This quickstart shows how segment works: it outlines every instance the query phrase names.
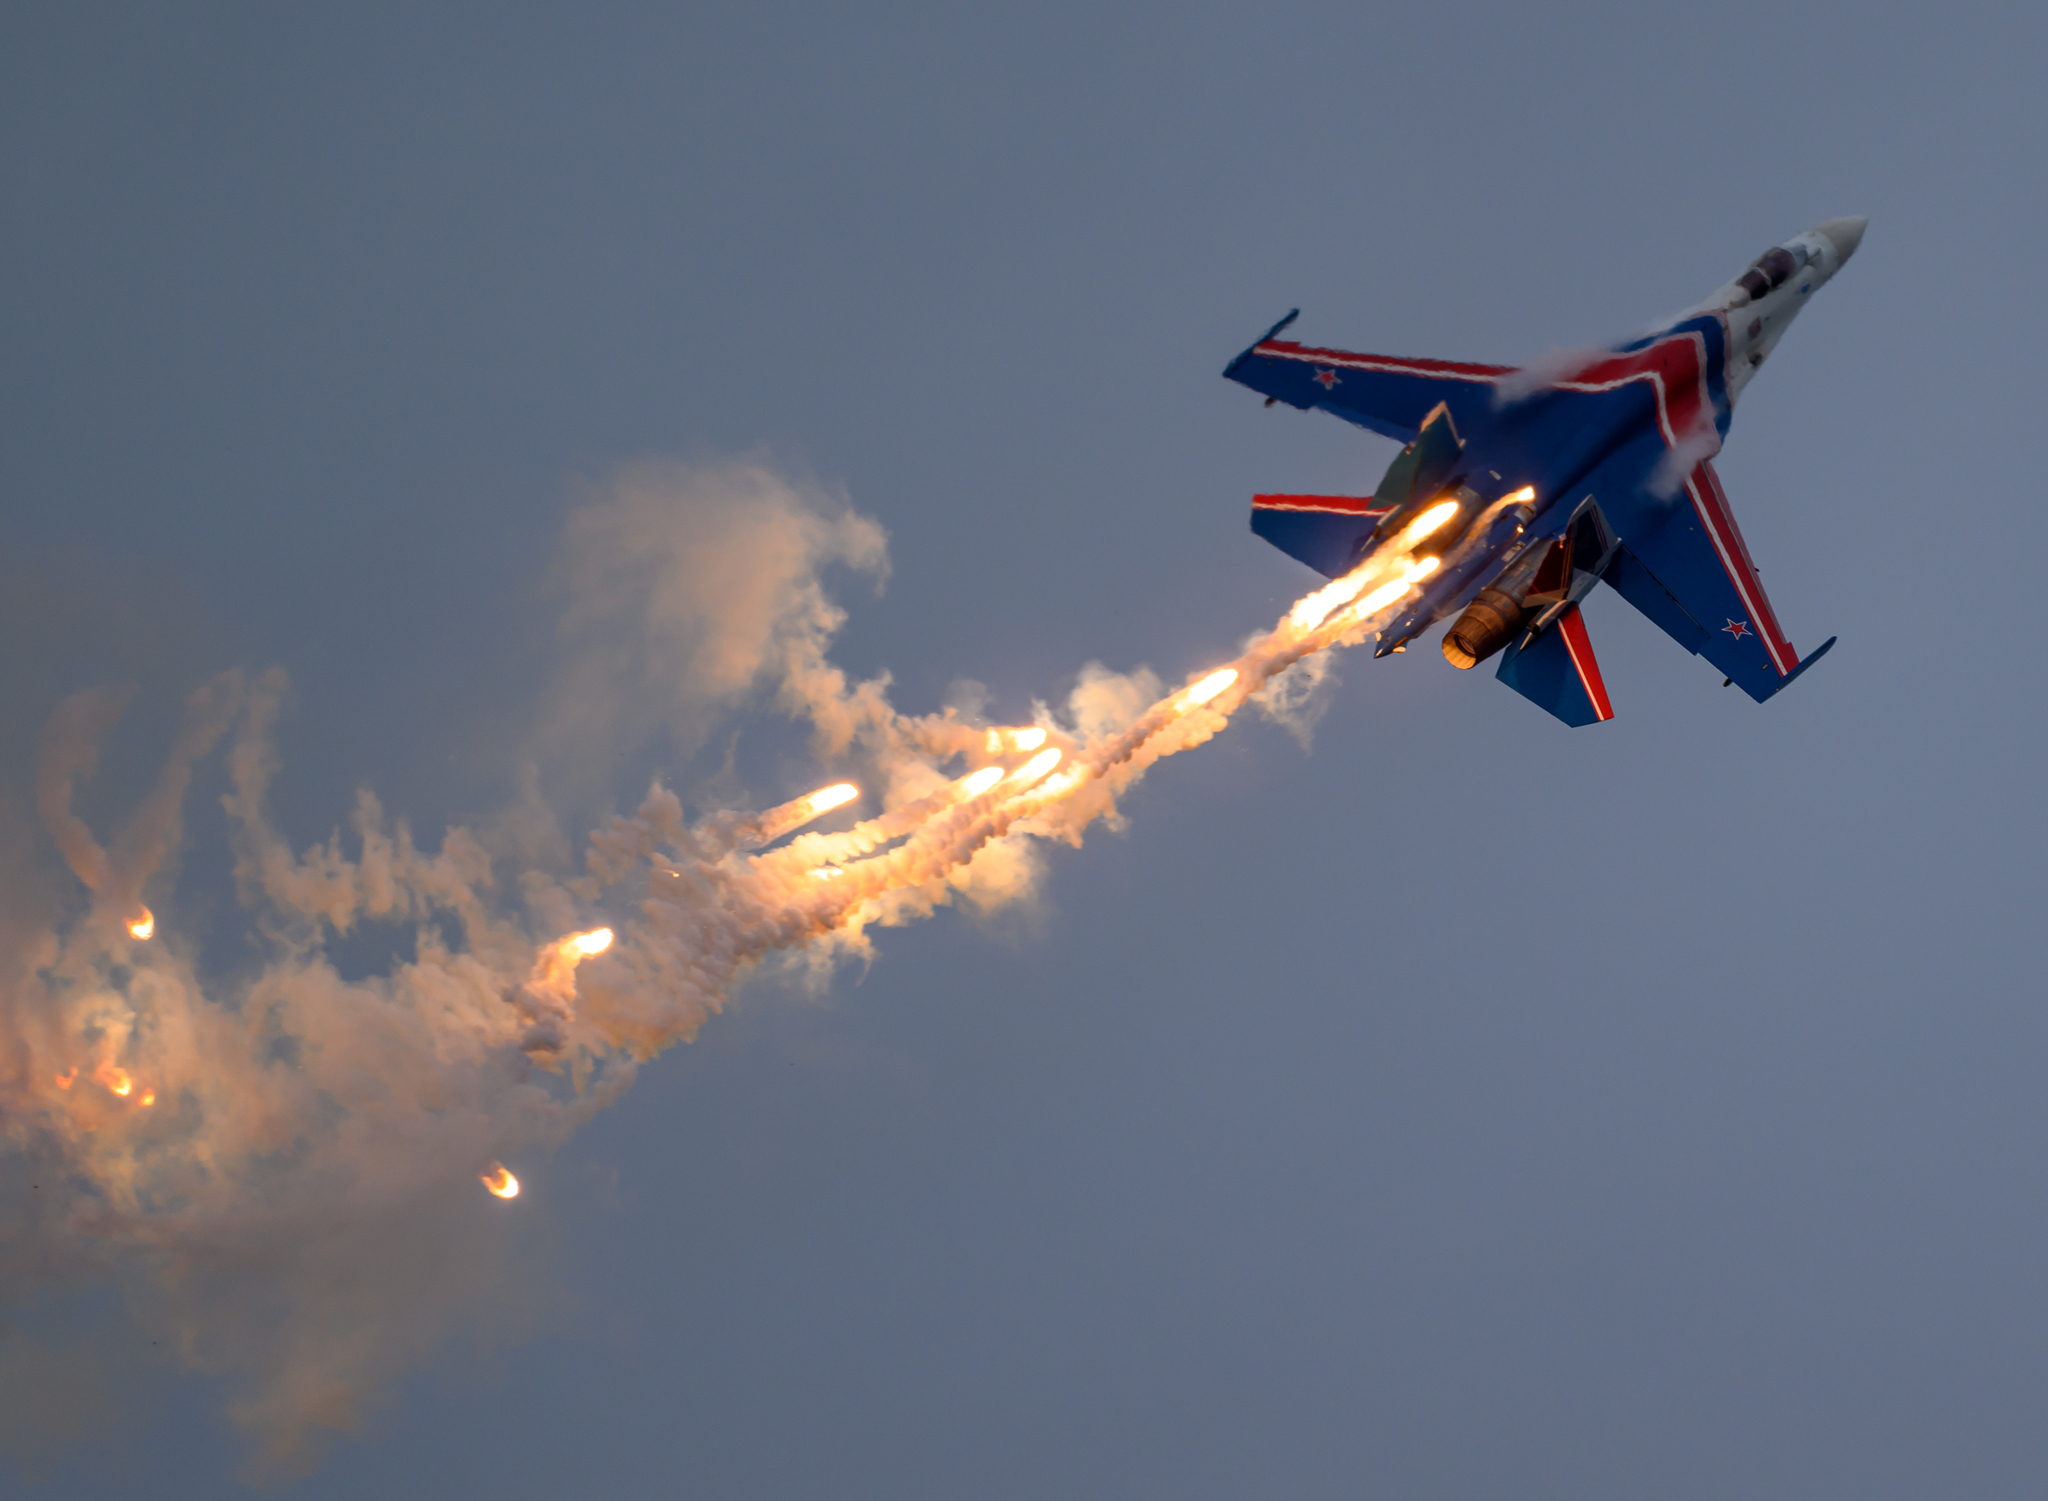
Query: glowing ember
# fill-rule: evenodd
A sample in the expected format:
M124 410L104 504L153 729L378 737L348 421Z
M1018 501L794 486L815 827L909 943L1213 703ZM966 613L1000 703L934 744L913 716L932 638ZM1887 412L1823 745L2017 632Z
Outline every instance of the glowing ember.
M101 1083L116 1096L125 1098L133 1092L134 1083L130 1075L123 1069L109 1065L97 1070L93 1077L95 1081Z
M141 909L140 915L129 922L127 928L132 937L138 940L147 940L152 937L154 930L154 915L146 906Z
M1000 766L991 766L976 772L962 781L961 785L962 795L966 797L978 796L1003 779L1004 771Z
M156 1097L154 1089L146 1089L136 1102L140 1107L151 1107L155 1102Z
M493 1162L487 1172L480 1176L480 1180L490 1193L500 1198L509 1200L518 1196L520 1188L517 1178L500 1163Z
M1399 546L1411 548L1444 525L1457 513L1459 506L1455 500L1445 500L1423 512L1404 532Z
M1183 710L1206 703L1231 686L1240 676L1235 668L1224 668L1210 674L1191 687L1182 697L1179 705Z
M1043 777L1057 765L1063 753L1057 747L1044 750L1010 774L1010 780L1028 783Z
M613 943L614 933L610 928L601 928L586 933L573 935L563 942L580 958L596 956L606 951Z
M77 1077L78 1070L75 1066L66 1073L55 1077L54 1081L58 1089L69 1090Z
M859 796L859 789L852 784L836 784L813 793L805 800L811 817L816 817L827 811L850 802Z

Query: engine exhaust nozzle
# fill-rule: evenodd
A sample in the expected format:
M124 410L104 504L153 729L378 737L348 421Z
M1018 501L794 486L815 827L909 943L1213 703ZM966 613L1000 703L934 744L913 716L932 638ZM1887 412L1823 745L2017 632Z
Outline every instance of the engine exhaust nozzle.
M1503 648L1521 626L1528 613L1520 601L1500 589L1487 587L1469 604L1442 640L1442 651L1447 661L1460 670L1468 670Z

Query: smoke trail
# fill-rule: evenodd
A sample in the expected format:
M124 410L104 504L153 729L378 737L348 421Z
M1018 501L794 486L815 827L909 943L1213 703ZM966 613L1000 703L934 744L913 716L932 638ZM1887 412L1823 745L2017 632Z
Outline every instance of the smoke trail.
M855 773L874 812L839 832L798 832L832 797L687 817L678 793L657 782L633 813L604 821L570 869L550 858L549 815L530 798L497 826L449 829L431 850L362 791L343 835L295 850L268 815L284 676L227 674L195 693L159 781L116 837L102 845L72 807L119 712L119 696L78 694L52 715L38 785L37 810L87 896L61 901L35 885L18 850L1 852L0 1125L10 1171L34 1170L38 1208L2 1249L0 1292L11 1298L60 1278L118 1278L136 1314L192 1367L228 1378L231 1410L274 1470L307 1463L324 1435L351 1430L392 1382L458 1333L514 1338L507 1310L539 1315L485 1187L505 1192L505 1165L550 1148L630 1086L638 1067L715 1017L750 970L781 955L822 966L867 950L874 929L913 921L957 899L993 906L1029 890L1044 840L1076 844L1156 762L1208 741L1248 702L1305 727L1327 647L1357 641L1407 596L1421 566L1387 557L1301 601L1229 663L1170 693L1151 674L1085 666L1060 713L1041 708L1033 725L992 725L958 709L908 716L889 703L886 678L853 682L825 656L842 616L819 580L828 565L882 576L887 559L880 529L828 494L747 464L637 470L571 517L563 569L574 710L543 718L537 740L569 749L592 726L616 735L663 718L675 746L700 744L714 718L762 696L809 723L824 768ZM145 941L127 924L146 891L174 914L167 873L192 772L224 736L232 875L262 960L246 975L205 974L174 920ZM367 922L410 928L414 952L381 975L344 979L328 946Z

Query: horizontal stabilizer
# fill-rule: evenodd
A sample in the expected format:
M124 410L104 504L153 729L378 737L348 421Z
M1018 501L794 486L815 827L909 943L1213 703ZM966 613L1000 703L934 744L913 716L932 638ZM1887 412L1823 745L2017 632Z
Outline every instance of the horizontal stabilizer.
M1332 580L1351 570L1386 509L1369 498L1333 496L1255 495L1250 525L1255 534Z
M1497 672L1498 679L1573 728L1613 719L1611 703L1578 606L1574 603L1550 627L1532 641L1509 646Z

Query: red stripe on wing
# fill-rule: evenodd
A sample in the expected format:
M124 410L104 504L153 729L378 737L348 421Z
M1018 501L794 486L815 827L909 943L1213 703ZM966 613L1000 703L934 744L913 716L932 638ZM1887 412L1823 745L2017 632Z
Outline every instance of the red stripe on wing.
M1701 461L1686 486L1737 594L1743 601L1780 674L1789 675L1800 659L1779 625L1711 461Z
M1256 509L1306 512L1337 513L1364 516L1381 516L1393 508L1374 506L1372 497L1356 497L1282 494L1254 495L1253 504Z
M1353 368L1488 381L1511 372L1513 367L1418 358L1383 356L1301 345L1289 341L1267 340L1256 346L1256 352L1262 355L1305 361L1345 368Z
M1711 422L1711 411L1703 407L1703 387L1706 371L1705 339L1695 330L1660 338L1643 349L1605 359L1554 382L1555 389L1588 392L1610 390L1638 379L1651 382L1658 408L1660 429L1668 447L1676 447L1683 439Z

